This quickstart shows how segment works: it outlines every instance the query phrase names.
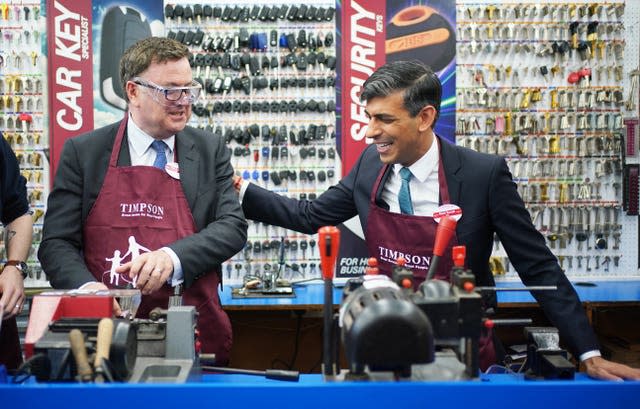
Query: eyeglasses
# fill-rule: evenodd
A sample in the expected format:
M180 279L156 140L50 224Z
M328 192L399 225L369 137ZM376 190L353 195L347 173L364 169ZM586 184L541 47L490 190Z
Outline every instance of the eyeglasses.
M198 82L194 81L191 82L190 86L184 87L162 87L152 82L135 76L132 80L133 83L155 91L152 94L154 98L157 102L162 104L166 102L174 103L180 101L185 94L188 102L188 103L192 104L199 98L202 87ZM164 100L158 97L164 95Z

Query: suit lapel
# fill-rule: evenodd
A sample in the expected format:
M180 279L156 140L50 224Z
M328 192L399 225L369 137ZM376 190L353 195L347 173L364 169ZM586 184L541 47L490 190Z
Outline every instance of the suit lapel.
M189 134L184 131L176 134L176 146L178 157L178 161L180 173L180 179L185 196L191 208L193 208L197 194L197 188L199 183L197 170L199 161L199 156L195 148L195 144Z
M131 166L131 160L128 142L128 138L126 129L121 146L117 162L117 166ZM113 142L111 145L113 150ZM114 140L115 142L115 137Z
M448 142L439 137L438 136L441 148L441 159L443 162L444 169L448 187L451 203L459 205L461 186L462 188L462 181L458 174L461 167L461 162L455 147Z

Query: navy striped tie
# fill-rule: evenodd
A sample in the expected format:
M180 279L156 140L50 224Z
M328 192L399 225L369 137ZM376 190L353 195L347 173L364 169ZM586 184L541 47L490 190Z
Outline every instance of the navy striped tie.
M160 140L156 140L150 145L156 152L156 157L154 161L153 166L158 168L164 170L165 166L167 162L165 150L166 146L167 146L165 142Z
M411 199L409 182L412 175L411 171L407 167L402 167L399 173L402 180L401 187L398 196L401 214L407 214L414 215Z

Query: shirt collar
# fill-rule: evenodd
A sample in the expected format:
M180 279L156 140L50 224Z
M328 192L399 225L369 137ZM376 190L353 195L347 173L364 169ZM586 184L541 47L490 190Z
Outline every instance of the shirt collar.
M155 139L146 133L137 126L131 116L129 115L127 127L127 133L129 142L134 151L137 156L143 156L152 143ZM162 140L168 145L171 154L173 153L175 144L175 135Z
M420 182L425 182L432 173L437 171L439 164L439 144L438 139L434 134L433 142L427 152L413 164L409 168L414 178L415 178ZM400 170L403 166L400 164L394 164L393 169L395 175L398 175Z

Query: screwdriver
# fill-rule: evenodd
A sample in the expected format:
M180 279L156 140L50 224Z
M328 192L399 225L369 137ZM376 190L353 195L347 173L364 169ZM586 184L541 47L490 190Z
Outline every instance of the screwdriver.
M268 369L264 371L240 369L234 368L210 366L202 366L202 370L222 373L233 374L250 375L263 376L268 379L287 381L292 381L296 382L299 381L299 371L294 371L282 370Z

